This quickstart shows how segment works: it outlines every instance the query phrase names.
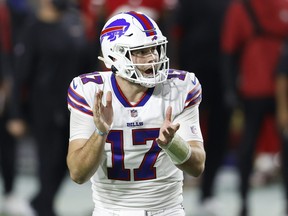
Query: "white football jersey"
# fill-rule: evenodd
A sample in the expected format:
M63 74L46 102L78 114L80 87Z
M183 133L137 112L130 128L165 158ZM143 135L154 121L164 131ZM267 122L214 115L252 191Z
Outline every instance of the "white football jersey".
M112 103L114 114L113 123L106 142L101 165L91 179L93 195L93 200L96 206L115 210L115 202L118 208L127 209L145 209L153 210L169 208L182 203L183 172L172 163L169 157L157 144L155 140L164 121L167 107L172 105L172 117L173 123L180 123L180 129L176 132L186 141L192 140L203 141L200 128L198 108L202 95L201 85L193 73L170 69L167 81L153 88L149 88L138 103L132 104L126 99L117 85L115 75L111 72L95 72L82 75L73 79L68 91L68 107L71 112L70 125L70 140L81 138L88 139L95 130L92 111L95 93L100 89L104 92L103 101L105 105L107 92L112 91Z

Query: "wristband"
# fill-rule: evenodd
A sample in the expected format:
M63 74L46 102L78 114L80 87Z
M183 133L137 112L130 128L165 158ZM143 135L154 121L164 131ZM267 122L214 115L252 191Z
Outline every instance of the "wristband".
M96 126L95 131L95 132L101 136L107 135L108 133L109 132L104 132L100 131Z
M175 165L179 165L182 164L187 161L190 157L192 153L192 150L190 145L177 134L175 134L173 139L172 139L170 143L169 143L165 146L160 146L159 144L159 147L163 149L170 158Z

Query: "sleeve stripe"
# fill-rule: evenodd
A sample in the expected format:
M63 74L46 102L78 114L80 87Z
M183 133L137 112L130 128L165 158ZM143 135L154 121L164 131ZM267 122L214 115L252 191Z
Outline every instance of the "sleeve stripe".
M68 95L70 98L70 95L73 99L74 100L78 103L84 105L84 106L88 106L89 108L89 105L84 98L75 92L71 87L71 85L68 90Z
M71 100L69 96L68 95L67 100L68 105L69 105L77 110L79 110L79 111L89 115L92 116L93 116L93 112L92 111L87 109L82 106L75 103Z
M185 109L196 104L200 103L202 99L202 94L198 95L198 97L188 103L184 108Z
M196 100L198 101L199 95L201 98L202 90L201 85L198 83L195 88L192 89L188 94L186 98L185 105L186 103L186 106L192 102Z

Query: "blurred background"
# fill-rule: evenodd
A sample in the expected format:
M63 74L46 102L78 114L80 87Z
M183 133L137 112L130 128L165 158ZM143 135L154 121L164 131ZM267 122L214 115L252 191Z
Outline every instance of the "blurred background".
M72 78L83 73L106 70L97 58L101 54L98 37L105 20L117 12L131 10L144 12L156 21L163 33L168 39L168 55L171 67L195 73L202 85L203 97L200 107L200 118L207 158L205 171L199 179L185 175L184 188L184 205L188 216L288 216L288 53L288 0L203 0L199 1L181 0L22 0L0 0L0 206L0 216L90 216L93 209L90 184L78 185L69 178L66 165L66 157L69 134L69 114L66 103L67 89Z

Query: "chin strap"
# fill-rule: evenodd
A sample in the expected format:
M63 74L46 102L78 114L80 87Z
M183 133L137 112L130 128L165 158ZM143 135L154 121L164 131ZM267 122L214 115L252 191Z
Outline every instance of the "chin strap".
M118 71L114 65L113 66L112 64L111 69L114 74L116 74L117 70Z

